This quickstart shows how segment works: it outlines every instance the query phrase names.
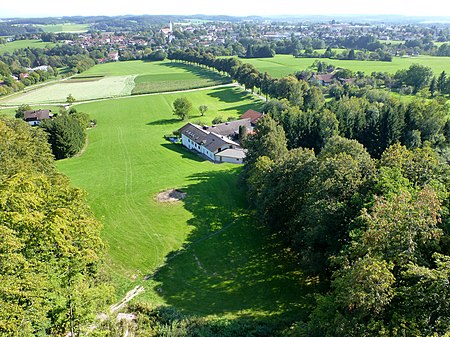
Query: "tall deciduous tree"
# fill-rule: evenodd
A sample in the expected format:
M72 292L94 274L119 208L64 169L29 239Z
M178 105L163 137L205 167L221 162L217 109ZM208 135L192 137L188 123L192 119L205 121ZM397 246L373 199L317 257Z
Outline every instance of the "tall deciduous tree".
M174 115L178 116L181 120L185 120L188 119L190 110L192 109L192 103L185 97L180 97L182 98L177 98L173 103L173 107Z

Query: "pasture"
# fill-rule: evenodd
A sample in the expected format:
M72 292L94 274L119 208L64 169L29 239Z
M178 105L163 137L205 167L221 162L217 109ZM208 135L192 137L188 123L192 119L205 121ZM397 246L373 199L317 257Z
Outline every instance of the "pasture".
M62 24L40 25L35 25L47 33L83 33L88 31L91 25L87 24L82 24L64 23L66 24Z
M7 53L5 52L11 53L18 49L27 48L27 47L34 48L40 48L38 49L49 48L50 48L56 45L53 43L48 42L44 42L41 40L15 40L17 41L8 42L5 44L0 44L0 54Z
M185 124L172 116L171 104L178 97L187 97L194 105L192 121L200 120L209 124L215 116L238 116L250 108L259 109L261 102L239 88L227 87L183 93L133 97L82 104L77 109L88 113L99 122L97 127L89 131L89 144L82 156L57 162L59 170L69 176L73 184L88 191L87 198L95 214L104 224L103 237L109 246L108 269L121 295L139 283L147 289L140 297L153 305L166 304L185 312L203 315L261 315L283 313L305 314L309 307L308 293L313 292L315 281L305 279L300 271L291 262L289 254L280 249L254 218L248 205L239 179L240 167L229 164L214 164L199 157L176 144L167 141L162 137ZM163 204L155 200L156 193L176 187L187 193L186 199L176 203ZM196 108L203 103L209 107L205 116L201 118Z
M361 71L369 75L372 71L394 73L398 70L410 68L408 67L415 63L430 67L437 76L443 71L450 74L450 57L418 56L420 57L394 57L392 62L372 61L343 60L329 59L319 59L337 67L341 67L355 71ZM277 55L273 58L240 59L244 63L248 63L252 64L261 72L268 72L271 76L279 78L306 69L311 66L316 59L314 58L295 58L290 55Z

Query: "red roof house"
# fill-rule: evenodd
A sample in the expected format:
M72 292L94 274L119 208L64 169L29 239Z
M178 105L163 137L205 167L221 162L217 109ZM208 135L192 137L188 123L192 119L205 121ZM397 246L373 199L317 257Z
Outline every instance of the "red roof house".
M241 115L240 119L250 119L250 121L252 125L256 125L258 121L263 115L263 114L254 110L251 109L247 111L242 115Z

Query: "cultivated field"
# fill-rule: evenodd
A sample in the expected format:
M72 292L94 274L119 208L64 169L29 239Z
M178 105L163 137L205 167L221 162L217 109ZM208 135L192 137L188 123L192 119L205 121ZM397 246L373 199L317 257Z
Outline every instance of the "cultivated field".
M136 94L175 91L198 88L230 83L230 79L215 72L181 63L159 62L129 61L125 62L115 62L97 65L85 72L73 78L50 85L31 90L25 93L19 93L4 99L0 99L0 105L35 104L64 103L68 94L72 94L78 101L83 101Z
M192 89L230 83L230 79L215 72L200 68L180 63L165 63L164 66L175 70L178 72L170 73L163 73L140 75L135 78L135 87L133 90L133 94L149 93Z
M103 98L107 98L130 95L134 86L134 75L126 76L113 76L89 80L81 78L78 80L68 80L45 86L24 93L20 93L0 101L0 103L11 105L31 104L65 103L68 95L71 94L79 101Z
M430 67L437 76L444 70L449 74L450 72L450 57L419 56L406 58L395 57L392 62L372 61L339 60L331 59L319 59L339 67L345 68L354 71L362 71L369 75L372 71L394 73L400 69L406 69L411 65L415 63ZM244 63L251 63L261 72L267 72L274 77L282 77L300 70L304 70L311 66L315 60L314 58L295 58L290 55L277 55L273 58L253 59L240 59Z
M95 214L105 225L103 236L109 245L108 268L122 294L138 284L143 284L147 291L140 297L154 305L161 304L173 305L179 310L202 315L217 314L256 314L261 315L294 312L297 316L304 311L309 301L304 295L313 290L314 282L307 282L285 254L278 250L250 212L239 179L240 168L231 164L214 164L191 153L179 145L164 140L163 135L170 133L185 124L172 116L171 104L176 98L185 96L197 107L204 103L210 108L202 119L195 110L191 119L210 123L215 116L238 116L250 108L258 109L260 102L238 88L218 88L186 93L135 97L79 105L77 110L87 112L98 121L98 126L89 131L89 145L82 156L58 162L59 169L70 177L73 184L88 190L88 200ZM179 203L163 204L156 201L155 197L160 191L178 187L188 195ZM149 280L142 281L149 274Z
M11 53L15 50L28 47L33 48L43 48L55 46L55 44L54 43L44 42L41 40L16 40L16 41L5 43L7 44L0 44L0 54L7 52Z
M89 24L71 24L67 23L67 24L45 25L35 25L40 28L45 32L50 33L63 33L61 32L70 33L81 33L86 32L89 30L90 26Z

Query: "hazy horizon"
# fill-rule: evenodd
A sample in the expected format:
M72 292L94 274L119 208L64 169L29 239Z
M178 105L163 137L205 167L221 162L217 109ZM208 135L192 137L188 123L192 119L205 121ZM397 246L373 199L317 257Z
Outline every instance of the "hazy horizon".
M220 1L213 1L201 0L190 2L178 0L168 0L161 3L143 3L137 0L130 0L124 3L97 3L86 0L80 0L76 2L66 2L62 7L59 1L51 0L42 0L38 2L29 0L24 0L19 3L9 2L2 5L0 17L5 18L27 18L73 16L88 16L147 15L208 15L255 16L335 16L369 15L373 16L384 15L395 15L419 17L450 17L450 4L435 0L428 1L425 6L423 1L416 0L406 1L396 1L380 0L376 2L364 2L352 0L342 0L338 2L330 0L318 0L314 1L306 0L278 0L275 4L250 1L244 2L236 0L226 0L226 7Z

